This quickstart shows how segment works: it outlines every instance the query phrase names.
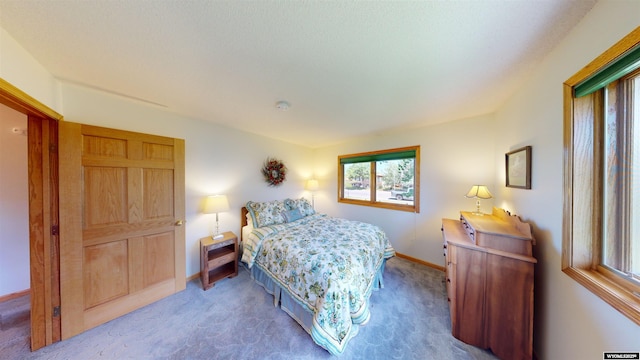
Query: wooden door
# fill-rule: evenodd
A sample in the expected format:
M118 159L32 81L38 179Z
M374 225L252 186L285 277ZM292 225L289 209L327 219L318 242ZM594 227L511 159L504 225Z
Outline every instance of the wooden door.
M60 121L59 131L60 181L60 256L62 340L70 337L184 289L186 285L185 266L184 191L184 140L116 130Z

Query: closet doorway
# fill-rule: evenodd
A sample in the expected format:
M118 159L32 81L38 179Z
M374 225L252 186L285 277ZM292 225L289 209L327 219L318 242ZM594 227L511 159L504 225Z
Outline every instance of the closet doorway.
M10 339L17 336L24 340L28 338L29 327L30 291L28 202L27 137L27 116L0 103L0 246L2 250L0 254L0 339L0 346L5 346L10 342L15 343Z
M31 308L30 313L31 335L31 350L33 351L59 341L61 337L60 315L58 310L60 305L58 202L58 157L57 153L58 121L62 120L62 116L4 80L0 78L0 103L27 116L27 135L29 226L29 255Z

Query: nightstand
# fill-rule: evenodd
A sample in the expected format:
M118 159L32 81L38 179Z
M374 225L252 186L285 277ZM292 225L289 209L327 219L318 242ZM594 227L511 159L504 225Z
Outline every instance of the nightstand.
M232 232L224 232L222 238L214 240L211 236L204 237L200 239L201 249L201 273L200 271L202 285L204 290L210 289L218 281L227 277L235 277L238 273L238 240L236 235Z

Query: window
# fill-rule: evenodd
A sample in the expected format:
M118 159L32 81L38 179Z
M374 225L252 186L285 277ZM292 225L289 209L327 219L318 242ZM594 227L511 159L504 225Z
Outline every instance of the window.
M564 83L565 124L564 129L564 206L562 267L564 272L635 322L640 325L640 27L630 34Z
M338 156L338 177L339 187L338 202L386 208L404 211L419 212L419 159L420 146L409 147Z
M635 282L640 281L640 235L638 231L640 224L640 145L640 98L640 70L609 84L604 90L604 108L608 109L604 117L603 138L603 219L602 250L602 264L606 269Z

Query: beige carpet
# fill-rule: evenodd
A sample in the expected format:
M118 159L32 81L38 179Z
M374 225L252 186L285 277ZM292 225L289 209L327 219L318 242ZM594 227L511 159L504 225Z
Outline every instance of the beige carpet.
M237 277L223 280L207 291L203 291L198 280L188 283L186 290L74 337L31 353L28 344L28 329L0 332L0 359L256 359L325 359L333 357L314 343L309 334L283 311L273 306L273 298L251 279L248 272L242 267ZM388 260L384 276L384 288L373 293L370 299L371 319L349 343L340 359L496 359L489 352L464 344L451 336L443 272L398 258Z

